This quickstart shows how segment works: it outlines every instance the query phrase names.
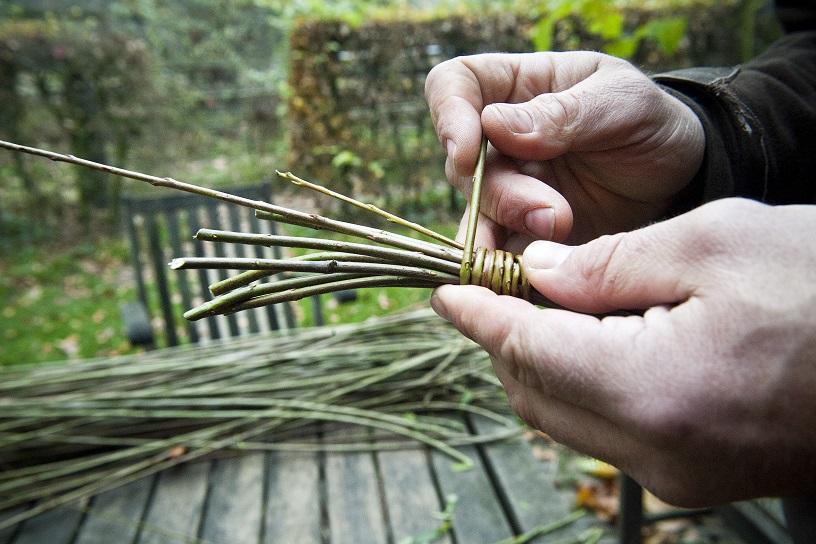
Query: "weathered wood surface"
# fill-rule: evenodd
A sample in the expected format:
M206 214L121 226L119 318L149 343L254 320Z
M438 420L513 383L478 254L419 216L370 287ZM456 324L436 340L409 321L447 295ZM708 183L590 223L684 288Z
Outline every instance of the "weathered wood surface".
M555 488L552 479L556 472L534 458L529 443L520 438L487 445L458 448L474 460L473 470L457 471L456 462L446 455L419 445L399 450L355 452L255 452L182 465L94 497L89 503L57 510L32 519L11 530L0 533L0 544L107 544L112 543L169 544L199 542L223 544L272 544L281 543L330 544L399 543L436 531L443 522L438 515L455 495L451 528L433 542L448 544L490 544L564 517L572 508L571 499ZM463 421L478 433L490 433L494 428L491 422L471 417ZM579 523L551 535L558 538L579 534L584 527Z

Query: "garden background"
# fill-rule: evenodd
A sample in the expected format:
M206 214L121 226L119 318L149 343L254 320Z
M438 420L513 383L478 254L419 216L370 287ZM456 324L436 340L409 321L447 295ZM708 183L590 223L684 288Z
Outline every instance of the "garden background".
M625 57L649 72L694 65L732 65L761 52L778 32L767 0L436 0L338 0L187 0L169 3L152 0L14 0L0 4L0 138L210 187L227 187L274 177L274 169L288 170L446 233L453 233L464 203L444 180L444 154L435 136L423 95L424 77L433 65L453 56L490 51L594 49ZM118 314L120 303L136 298L127 247L120 229L119 205L121 194L161 190L95 172L2 151L0 163L0 364L105 356L131 351ZM427 300L428 292L397 289L363 293L355 304L340 305L328 296L324 300L329 322L354 321ZM275 181L276 200L311 212L354 213Z

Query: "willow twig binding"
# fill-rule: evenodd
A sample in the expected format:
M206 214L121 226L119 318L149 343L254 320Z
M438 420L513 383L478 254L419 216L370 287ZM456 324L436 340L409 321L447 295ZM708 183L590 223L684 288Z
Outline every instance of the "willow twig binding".
M529 281L521 266L521 257L499 249L489 250L483 247L475 248L475 237L480 209L482 183L487 151L488 139L483 136L472 184L472 191L466 235L460 272L460 284L465 285L475 285L485 287L500 295L508 295L537 303L544 303L541 296L531 288Z

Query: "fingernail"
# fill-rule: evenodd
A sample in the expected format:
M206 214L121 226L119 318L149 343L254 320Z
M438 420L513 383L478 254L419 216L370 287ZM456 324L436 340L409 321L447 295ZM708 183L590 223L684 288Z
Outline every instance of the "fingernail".
M455 154L457 147L453 140L449 138L445 140L445 148L449 164L453 167L453 171L456 172Z
M513 133L520 134L529 134L535 129L533 119L528 112L521 108L503 104L494 104L488 107L493 107L504 120L507 126Z
M524 226L531 235L546 240L551 240L554 233L555 214L553 208L538 208L527 212L524 217Z
M534 241L525 249L522 260L525 266L534 269L544 270L556 268L567 258L572 251L573 247L548 241Z
M445 142L445 146L446 152L448 157L453 157L456 151L457 146L456 145L452 139L447 139Z
M447 308L438 295L440 290L447 287L443 285L434 290L431 296L430 303L432 308L439 316L447 321L451 321Z

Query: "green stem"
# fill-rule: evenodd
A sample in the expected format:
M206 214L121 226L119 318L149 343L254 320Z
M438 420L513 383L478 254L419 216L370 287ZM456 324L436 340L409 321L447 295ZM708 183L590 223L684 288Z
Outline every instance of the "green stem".
M313 296L348 289L397 287L410 288L432 288L444 283L455 283L459 280L453 278L446 281L433 281L394 276L371 276L367 277L323 284L255 298L232 307L230 312L236 312L278 303L299 300Z
M330 219L314 214L309 214L308 219L293 220L283 214L271 213L261 210L255 212L256 218L307 227L318 230L327 230L369 240L373 242L413 251L417 251L424 254L459 263L462 257L462 251L457 248L449 248L425 241L370 227L358 225Z
M473 179L472 190L467 227L466 236L463 251L460 273L460 282L464 285L469 284L472 272L471 270L476 231L480 207L481 189L488 143L487 138L483 135L479 155Z
M536 527L529 531L521 535L501 541L496 544L525 544L529 542L533 539L539 536L550 533L573 523L586 515L586 511L582 509L575 511L563 518L547 524Z
M396 264L407 264L425 267L454 274L458 273L458 266L450 261L428 256L422 253L358 243L294 236L284 236L268 234L242 233L208 229L200 229L195 236L196 239L204 241L237 243L270 247L282 247L324 250L364 255L380 258Z
M426 268L374 262L347 262L335 260L319 261L299 261L291 259L218 258L199 257L174 258L169 265L175 270L192 269L217 269L221 268L239 270L267 270L283 272L322 273L351 273L371 275L390 275L434 281L444 283L451 278L451 274Z
M327 195L339 200L353 205L364 210L372 212L385 218L389 221L400 225L456 248L462 249L463 245L458 242L418 224L406 220L379 208L374 205L361 202L342 194L336 192L324 187L307 181L300 178L289 172L284 172L277 171L278 175L290 181L296 185L305 187Z

